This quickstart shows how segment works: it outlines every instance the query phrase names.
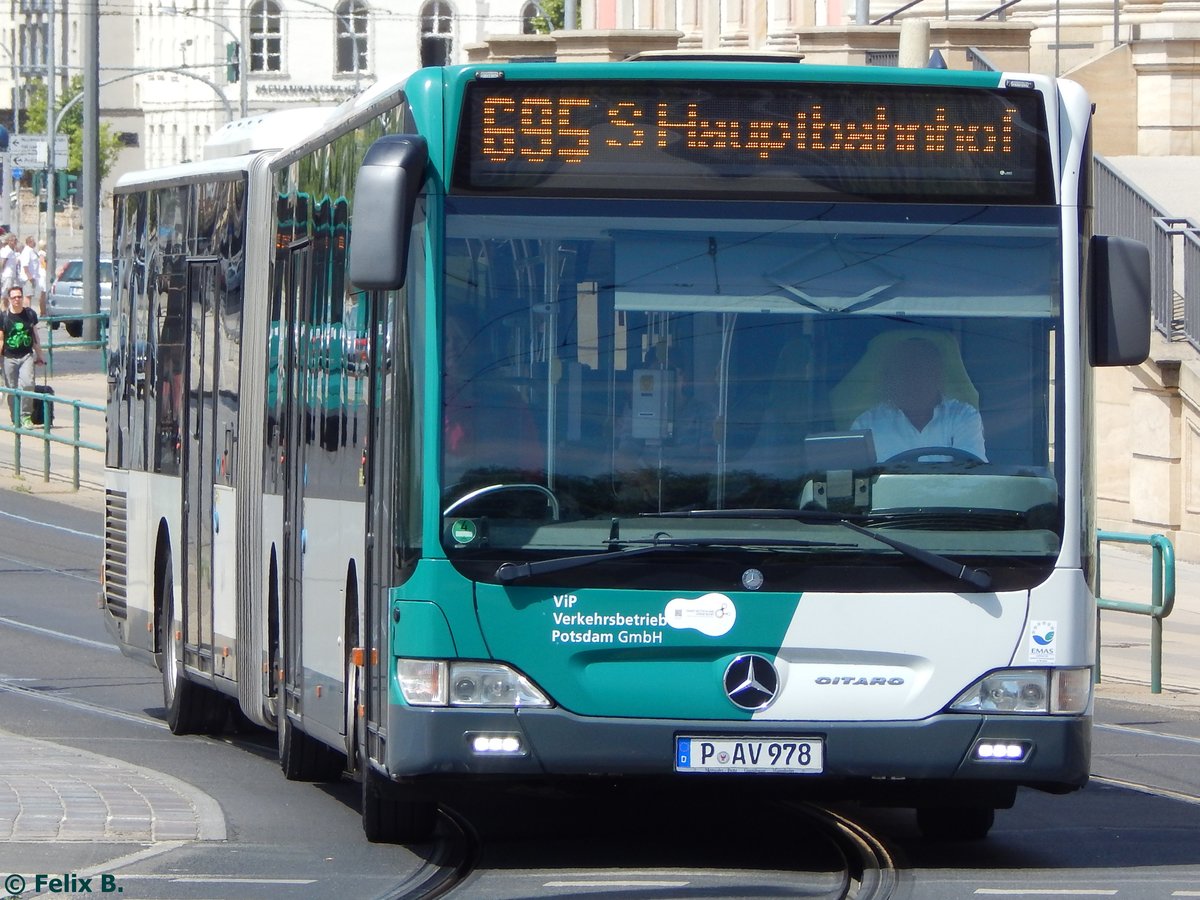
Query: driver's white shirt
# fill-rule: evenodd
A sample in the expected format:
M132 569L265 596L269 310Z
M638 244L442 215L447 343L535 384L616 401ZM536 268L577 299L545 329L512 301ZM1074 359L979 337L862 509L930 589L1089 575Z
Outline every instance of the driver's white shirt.
M918 430L901 410L889 403L881 403L859 415L852 424L853 430L869 429L872 433L877 461L884 461L907 450L925 447L955 447L966 451L986 462L982 422L979 413L973 406L953 398L943 398L935 408L930 420L923 429Z

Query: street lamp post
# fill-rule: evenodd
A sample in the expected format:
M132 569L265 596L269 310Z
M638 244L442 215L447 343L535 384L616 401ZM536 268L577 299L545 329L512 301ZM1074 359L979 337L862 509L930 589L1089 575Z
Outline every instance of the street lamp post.
M248 113L247 58L246 43L244 39L245 24L245 12L239 3L239 31L236 33L218 19L200 14L189 10L181 10L173 5L163 7L163 11L168 15L179 16L206 21L225 32L232 40L238 49L237 55L239 94L238 104L240 118L245 118Z
M54 0L47 0L48 18L46 56L47 70L47 102L46 119L47 135L46 196L47 226L46 231L47 252L46 263L48 277L52 277L56 271L56 241L55 142L57 129L56 104L56 82L57 73L56 60L55 19L57 12Z
M82 172L85 190L82 196L84 281L85 286L84 311L91 313L99 313L100 194L99 147L100 109L98 79L87 79L83 87L83 120L87 137L82 143ZM83 4L83 61L86 71L99 71L99 0L86 0ZM86 340L97 340L100 335L100 322L95 319L85 319L82 333Z
M11 138L18 135L20 131L20 120L21 88L19 84L17 62L13 50L6 46L0 45L8 57L10 66L12 85L12 108L13 112L12 127L10 134L10 149L11 147ZM7 224L19 232L19 203L12 203L13 189L13 183L11 173L11 148L10 154L4 166L3 181L3 203L8 206ZM16 218L12 217L15 208Z

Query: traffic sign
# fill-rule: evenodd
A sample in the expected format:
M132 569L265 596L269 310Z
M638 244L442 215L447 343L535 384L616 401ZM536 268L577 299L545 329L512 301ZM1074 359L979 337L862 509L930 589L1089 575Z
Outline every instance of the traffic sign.
M42 170L48 168L48 143L46 134L22 134L10 136L10 159L12 167ZM55 135L54 150L54 168L65 169L68 164L68 138L65 134Z

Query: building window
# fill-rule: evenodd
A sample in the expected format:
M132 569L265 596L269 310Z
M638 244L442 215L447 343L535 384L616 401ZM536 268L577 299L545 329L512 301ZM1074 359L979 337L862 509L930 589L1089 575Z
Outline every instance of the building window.
M440 0L432 0L424 5L421 12L421 41L420 56L422 66L437 66L446 65L451 62L453 46L453 12L449 4Z
M249 11L250 39L249 67L251 72L280 72L282 68L282 55L281 14L279 5L271 0L260 0L251 6Z
M336 7L337 25L337 72L342 73L359 73L368 71L368 11L366 6L358 0L348 0Z
M539 26L544 21L537 6L533 1L525 4L521 11L522 33L528 35L543 33Z

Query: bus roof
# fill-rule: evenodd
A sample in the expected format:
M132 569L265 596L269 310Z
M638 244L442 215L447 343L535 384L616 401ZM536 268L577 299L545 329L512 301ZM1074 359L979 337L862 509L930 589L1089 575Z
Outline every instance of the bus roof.
M278 150L293 145L323 125L334 107L318 106L275 110L245 117L225 124L205 143L204 158L208 160L248 154L268 150Z
M119 178L114 187L116 193L126 193L150 185L157 187L164 187L174 183L183 183L226 175L230 176L245 172L258 154L181 164L126 173Z

